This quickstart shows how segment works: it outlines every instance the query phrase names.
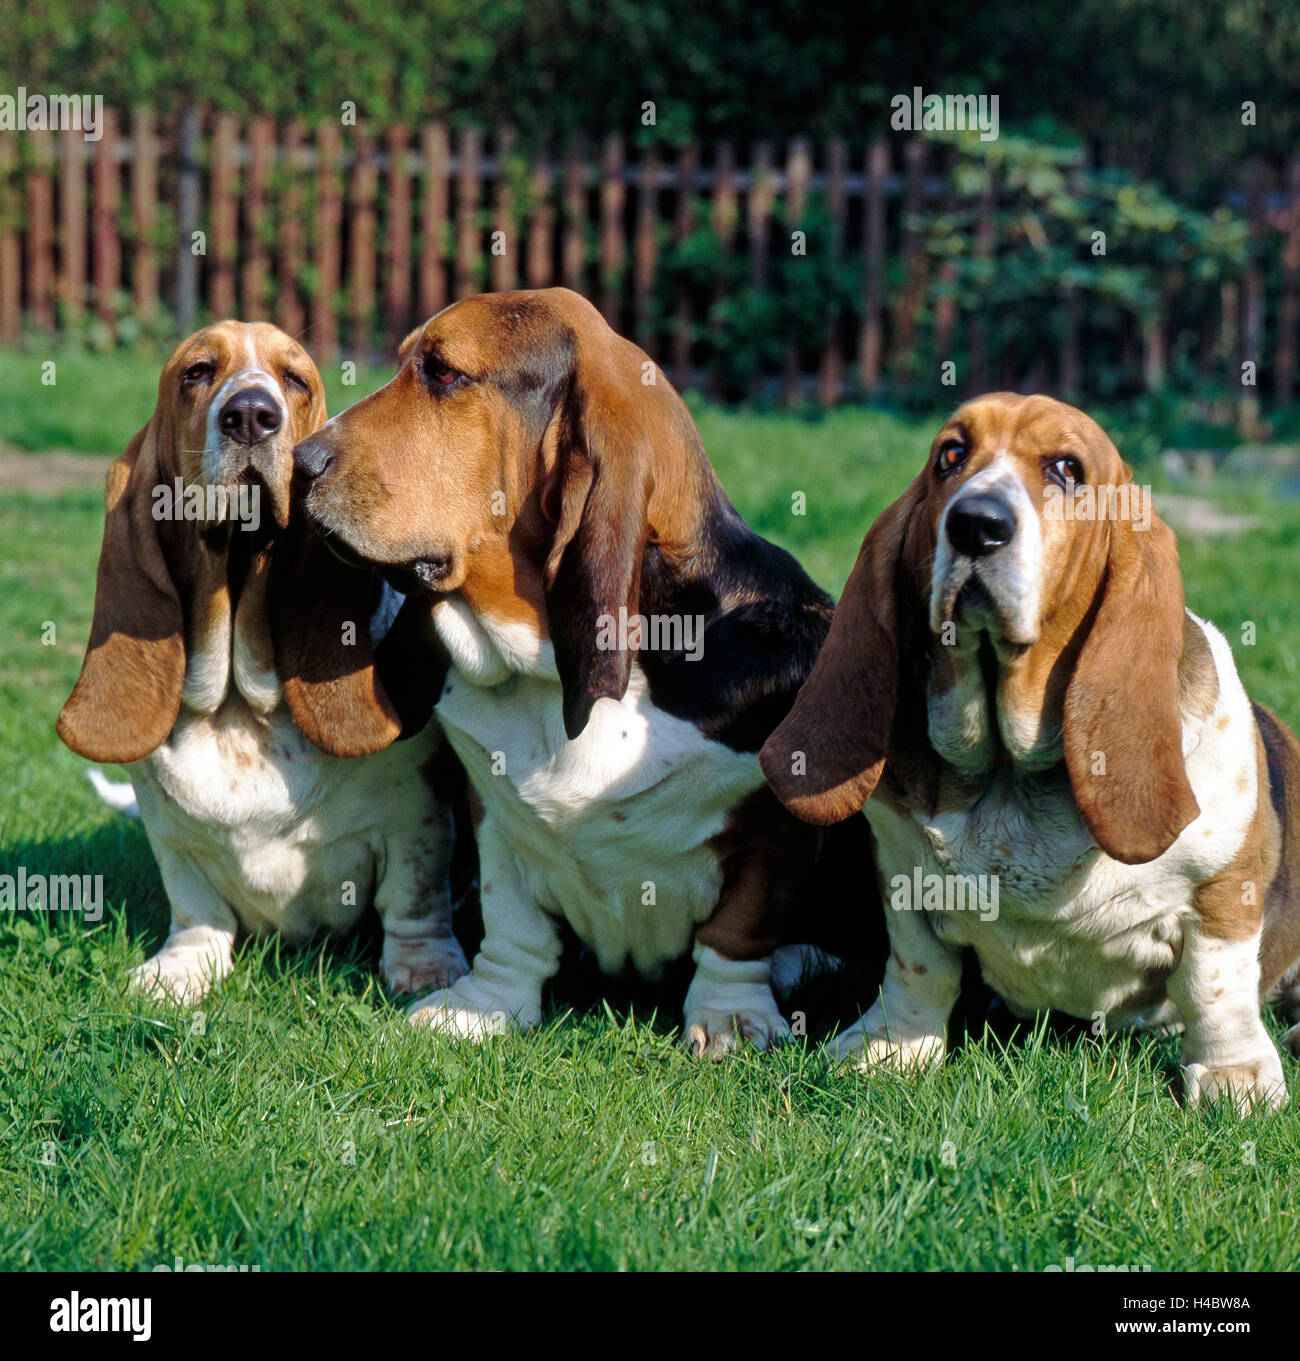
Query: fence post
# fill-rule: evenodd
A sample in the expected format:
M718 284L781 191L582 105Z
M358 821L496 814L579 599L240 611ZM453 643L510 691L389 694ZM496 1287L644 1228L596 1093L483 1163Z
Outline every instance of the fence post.
M251 120L248 131L248 164L244 195L246 234L245 256L242 269L242 315L248 320L265 320L269 316L267 295L269 246L267 241L268 219L268 196L274 140L274 124L268 116L258 116Z
M569 148L565 169L564 202L564 225L562 249L562 279L565 286L578 291L583 291L585 255L584 226L586 218L586 185L585 142L579 137L573 141Z
M52 157L51 134L43 130L30 132L31 171L28 182L28 212L27 225L30 266L30 289L29 304L33 324L40 330L50 330L54 327L55 277L54 236L53 229L54 199L51 175Z
M279 206L278 237L279 266L277 276L276 314L280 328L297 338L303 330L305 325L305 313L299 294L299 280L303 262L304 234L302 222L303 200L300 177L302 170L302 126L295 117L285 123L282 136L281 179L284 187Z
M403 124L388 129L385 141L388 159L387 193L386 276L385 326L389 343L396 344L410 327L411 217L411 180L408 161L409 131Z
M0 134L0 340L11 344L19 339L21 330L21 255L19 229L19 216L16 206L18 200L12 181L19 158L17 138L11 134ZM71 138L74 134L67 132L65 136Z
M1286 184L1285 239L1281 260L1283 281L1278 323L1278 349L1275 373L1274 403L1280 406L1289 405L1293 398L1296 367L1296 353L1297 327L1300 322L1300 210L1300 157L1292 159L1288 165Z
M490 279L492 291L508 291L517 287L520 243L514 216L513 192L508 173L508 161L513 153L515 134L513 128L503 127L497 133L496 150L497 175L493 197L493 232ZM498 250L497 232L501 233L501 249Z
M901 261L904 281L895 310L893 348L897 355L895 370L899 388L910 385L916 376L917 317L924 298L926 277L925 259L921 251L921 232L917 224L922 211L923 183L927 145L919 136L912 136L903 145L904 177L904 193L901 214Z
M371 344L371 322L376 290L376 209L377 173L373 155L374 141L361 127L356 127L354 142L354 157L351 178L351 211L348 222L350 241L350 277L349 300L351 347L358 355L368 352Z
M812 173L811 157L808 142L801 138L792 141L788 149L786 184L786 237L781 244L781 251L793 253L792 231L800 230ZM792 339L786 348L783 399L787 406L796 400L801 386L800 348L798 339ZM830 248L830 242L808 242L805 236L804 250L826 250Z
M200 230L200 174L199 153L200 128L198 107L190 102L182 111L178 127L177 161L178 169L176 311L178 330L185 336L195 329L197 323L199 278L199 259L194 250L194 234Z
M236 314L236 263L238 248L237 152L239 124L235 114L220 112L214 120L210 176L211 184L209 304L214 321Z
M61 246L59 260L59 298L65 324L76 326L84 315L86 268L86 235L84 143L80 138L64 135L59 139L60 161L60 228Z
M698 148L692 142L679 152L677 171L677 198L674 227L674 240L679 245L689 237L694 228L694 205L693 198L698 157ZM684 282L678 288L675 309L673 344L673 381L680 390L690 382L691 336L692 323L690 293Z
M874 395L879 390L883 344L882 326L885 208L885 194L890 162L889 145L882 137L872 143L868 151L864 214L864 260L862 320L859 341L859 369L862 386L868 395Z
M528 228L526 274L527 287L536 289L548 286L553 279L553 239L554 207L551 201L552 173L546 154L541 152L534 162L531 181L531 209Z
M455 266L456 299L461 299L479 290L476 276L481 243L477 214L480 193L479 170L480 137L477 128L465 127L459 135L459 168L456 205L457 235Z
M600 245L599 262L600 284L600 308L607 322L617 331L620 327L620 277L625 258L622 220L625 201L625 188L622 177L623 165L622 141L618 134L612 134L606 139L602 161L600 200Z
M654 348L653 295L657 258L656 232L660 165L657 154L650 148L643 153L637 187L636 228L634 243L634 337L639 345L649 353Z
M117 115L114 109L106 108L103 114L102 135L95 147L93 162L93 262L96 315L111 326L116 318L116 297L120 284L120 243L118 232L117 216L120 199L120 182L117 161Z
M441 123L430 123L423 129L422 140L421 236L419 251L419 292L421 321L443 310L447 300L447 281L444 263L446 226L448 219L449 140L446 127Z
M971 369L971 387L977 394L989 390L989 330L984 307L978 305L972 313L970 337ZM978 260L988 263L993 257L996 198L993 171L990 167L978 199L975 254ZM1062 386L1067 394L1077 388L1078 359L1076 337L1078 302L1072 292L1066 302L1067 334L1062 363Z
M725 254L731 254L739 221L738 195L736 187L734 150L730 142L724 141L718 145L715 156L715 188L711 214L712 227ZM709 383L711 393L715 398L722 395L721 376L716 364ZM716 355L721 337L720 324L716 318L710 322L710 340ZM711 307L716 309L724 297L725 287L720 280L712 290Z
M323 360L332 361L337 357L338 339L336 311L341 270L341 238L343 206L340 179L342 156L341 126L331 119L317 129L316 201L314 250L316 266L316 285L312 301L312 329L317 351Z
M835 137L829 144L827 150L827 198L832 234L827 246L832 261L837 268L842 258L846 219L846 190L847 150L843 140ZM840 307L836 304L827 320L818 380L818 396L822 405L833 406L840 400L842 389L843 359L840 343Z
M145 324L152 322L157 314L159 272L154 237L157 206L157 146L153 111L138 107L133 114L130 184L133 244L132 259L132 285L133 307L137 320Z
M1259 434L1259 382L1264 368L1262 351L1264 332L1264 293L1260 254L1265 231L1264 202L1264 163L1258 159L1252 163L1248 178L1247 213L1249 233L1249 255L1243 283L1242 338L1243 361L1251 361L1255 367L1255 385L1243 384L1240 367L1236 377L1240 392L1240 403L1238 411L1238 431L1246 438L1257 438Z

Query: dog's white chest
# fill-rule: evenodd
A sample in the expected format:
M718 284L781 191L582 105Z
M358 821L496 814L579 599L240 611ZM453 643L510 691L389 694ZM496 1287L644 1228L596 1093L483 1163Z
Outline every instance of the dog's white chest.
M195 867L250 932L281 931L290 941L305 939L319 929L346 931L372 899L378 867L376 854L393 815L419 818L430 798L418 770L440 739L434 724L416 737L362 761L342 761L319 752L306 741L283 706L262 722L236 697L210 717L183 711L168 741L145 760L129 767L146 830L157 855L163 847ZM398 781L407 787L407 798L394 800L391 793Z
M720 832L736 802L762 782L756 755L735 752L653 705L644 675L636 666L624 700L599 699L585 729L575 741L565 739L558 678L518 674L492 688L471 684L453 667L439 703L438 715L480 798L510 844L521 879L537 905L568 920L608 972L617 972L627 960L648 977L689 948L693 929L714 911L721 886L720 865L710 840Z
M1164 1022L1163 980L1176 964L1190 901L1189 882L1177 847L1150 865L1128 867L1108 858L1095 845L1081 819L1064 774L1017 781L1007 773L969 808L928 819L898 815L884 801L868 804L868 814L882 849L886 911L924 911L937 935L949 945L973 947L987 982L1019 1014L1054 1009L1085 1019L1103 1014L1111 1028Z

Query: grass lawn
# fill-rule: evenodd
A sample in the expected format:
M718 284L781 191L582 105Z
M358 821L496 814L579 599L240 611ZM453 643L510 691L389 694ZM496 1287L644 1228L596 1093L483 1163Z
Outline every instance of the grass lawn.
M1041 1269L1059 1263L1215 1269L1295 1267L1300 1113L1236 1120L1222 1112L1185 1112L1168 1094L1176 1075L1176 1043L1032 1029L1007 1042L991 1033L970 1038L940 1071L913 1080L840 1071L813 1044L701 1066L677 1048L674 1012L556 1006L543 1032L469 1047L411 1030L378 988L363 946L279 954L273 945L245 947L233 975L201 1014L176 1013L125 996L125 972L161 942L167 908L142 829L103 808L52 725L76 675L88 630L102 515L99 485L0 491L0 872L102 873L110 909L97 927L21 914L0 916L0 1268L142 1268L184 1262L288 1268L818 1268ZM933 426L854 410L819 420L698 411L705 442L733 500L756 528L792 549L828 589L839 590L866 526L919 469ZM1261 527L1241 538L1183 542L1189 604L1225 628L1252 694L1300 722L1300 594L1294 585L1300 505L1229 487L1223 504L1260 515ZM0 355L0 444L114 453L149 415L158 366L115 355L60 358L56 388L40 387L39 355ZM806 493L806 515L792 515L792 493ZM1241 647L1243 622L1255 624L1255 644ZM335 381L330 409L347 404Z

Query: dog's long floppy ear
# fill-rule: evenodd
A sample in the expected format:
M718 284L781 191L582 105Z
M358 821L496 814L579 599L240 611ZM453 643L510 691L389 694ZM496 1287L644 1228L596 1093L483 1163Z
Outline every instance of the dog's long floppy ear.
M1076 803L1091 835L1106 855L1127 864L1146 863L1162 855L1200 811L1183 763L1178 673L1183 644L1185 615L1184 595L1174 534L1154 515L1148 528L1139 530L1130 520L1113 519L1107 567L1093 621L1083 643L1064 703L1064 741L1066 762Z
M558 507L556 533L545 571L548 624L563 691L563 715L567 736L572 740L584 731L597 698L621 699L628 685L634 649L617 646L620 607L631 617L638 613L642 560L649 533L649 506L654 487L655 441L682 443L691 420L674 394L645 387L625 373L621 361L608 358L595 378L580 367L560 422L558 457L554 474ZM600 646L602 632L609 633L612 620L616 646Z
M870 528L837 606L827 639L789 714L767 740L759 755L763 774L782 802L801 819L822 825L838 822L860 810L875 788L890 750L898 705L901 663L911 649L905 640L919 612L929 610L922 584L911 580L919 556L928 472L922 473Z
M106 522L98 566L91 632L80 676L58 719L57 734L73 750L96 762L126 763L144 759L168 738L178 715L186 665L182 605L161 544L164 523L153 518L153 490L160 478L156 414L111 465L106 478Z
M296 507L283 540L277 544L271 590L271 617L276 666L286 702L298 727L313 745L330 756L351 757L372 754L388 746L400 734L401 722L379 679L370 643L371 577L368 570L344 564L326 546Z

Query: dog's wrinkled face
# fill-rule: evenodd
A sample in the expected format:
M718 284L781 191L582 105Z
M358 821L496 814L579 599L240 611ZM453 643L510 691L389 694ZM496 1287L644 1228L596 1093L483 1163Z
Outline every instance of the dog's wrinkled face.
M507 533L538 470L526 464L535 455L571 367L574 342L559 289L537 295L502 294L473 297L454 304L409 335L400 349L398 371L389 383L325 425L296 451L299 480L307 513L336 551L385 566L399 584L450 593L464 585L471 559L485 544Z
M1088 601L1106 561L1110 489L1129 483L1129 473L1108 437L1088 415L1049 397L994 394L966 404L945 423L932 444L926 506L935 548L929 603L931 631L938 633L950 622L960 631L987 632L994 643L1024 648L1036 644L1067 602Z
M324 412L324 388L313 360L295 340L271 324L224 321L195 332L173 352L159 382L159 411L172 411L178 427L168 447L175 449L180 466L175 470L186 486L223 487L256 486L265 502L261 517L282 528L287 524L295 442L309 433Z

